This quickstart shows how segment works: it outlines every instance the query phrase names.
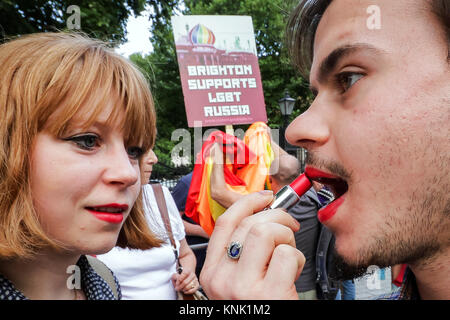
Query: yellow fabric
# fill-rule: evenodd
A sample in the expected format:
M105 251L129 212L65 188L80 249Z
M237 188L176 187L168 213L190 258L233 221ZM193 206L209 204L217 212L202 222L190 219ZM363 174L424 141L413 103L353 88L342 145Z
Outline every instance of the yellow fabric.
M256 156L252 163L247 163L234 174L245 182L245 186L226 184L229 189L242 195L264 190L266 186L270 185L268 179L270 166L274 158L274 153L271 146L271 139L268 131L269 129L264 122L258 122L251 125L244 135L244 142L248 147ZM205 159L205 163L202 174L202 183L200 189L199 195L196 201L199 219L199 223L206 232L211 235L214 228L214 223L220 215L227 210L211 198L210 185L210 180L213 164L212 158L208 155ZM230 170L231 166L223 166Z

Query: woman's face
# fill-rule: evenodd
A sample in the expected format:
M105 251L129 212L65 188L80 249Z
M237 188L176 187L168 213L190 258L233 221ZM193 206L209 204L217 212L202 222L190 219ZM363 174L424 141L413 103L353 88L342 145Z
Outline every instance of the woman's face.
M111 123L106 122L111 111L115 106L112 99L89 129L82 129L82 125L86 122L87 115L77 114L71 122L70 127L63 137L57 137L43 130L34 138L31 156L31 190L35 208L42 226L49 237L61 243L71 251L83 254L97 254L109 251L116 243L119 232L140 192L139 146L126 146L122 132L118 129L121 118Z
M152 149L151 149L143 156L142 160L143 182L141 183L146 184L150 181L149 180L152 172L153 165L157 163L158 159L156 155Z

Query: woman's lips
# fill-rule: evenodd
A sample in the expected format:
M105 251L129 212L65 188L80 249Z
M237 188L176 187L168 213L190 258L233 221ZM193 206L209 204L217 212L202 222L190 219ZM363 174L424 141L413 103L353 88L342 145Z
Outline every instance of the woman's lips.
M87 207L85 208L97 218L104 221L111 223L117 224L122 222L124 217L124 212L128 211L128 205L124 204L117 204L115 203L111 204L103 205L91 207Z

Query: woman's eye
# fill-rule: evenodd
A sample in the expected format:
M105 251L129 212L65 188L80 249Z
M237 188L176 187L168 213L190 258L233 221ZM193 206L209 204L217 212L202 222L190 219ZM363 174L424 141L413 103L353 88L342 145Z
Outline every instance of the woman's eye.
M346 72L344 72L337 75L337 80L340 86L343 90L345 92L348 90L358 81L365 75L360 73Z
M63 140L65 140L74 142L77 146L85 150L91 150L100 144L98 143L99 137L96 135L90 134L86 134L88 135L81 135L70 137Z
M130 157L134 159L138 159L143 153L143 149L139 147L135 146L133 147L129 147L127 148L127 152Z

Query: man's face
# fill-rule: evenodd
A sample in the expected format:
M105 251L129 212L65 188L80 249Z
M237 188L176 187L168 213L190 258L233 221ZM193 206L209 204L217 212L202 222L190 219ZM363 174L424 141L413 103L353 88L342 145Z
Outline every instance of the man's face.
M310 78L311 86L317 95L309 109L293 121L287 130L286 137L289 142L307 148L310 156L308 168L317 178L327 173L345 180L346 186L340 189L337 200L319 214L319 219L335 233L337 251L347 263L366 267L373 264L384 266L405 262L413 263L430 257L443 248L448 248L450 236L449 191L450 125L450 69L447 59L448 49L444 32L423 1L375 1L380 10L381 29L368 29L367 22L371 15L365 10L374 3L367 0L356 1L334 0L327 9L318 26L314 46L314 56ZM337 183L330 183L336 189Z

